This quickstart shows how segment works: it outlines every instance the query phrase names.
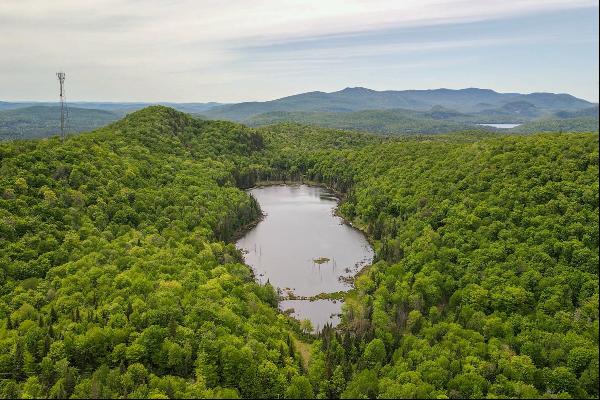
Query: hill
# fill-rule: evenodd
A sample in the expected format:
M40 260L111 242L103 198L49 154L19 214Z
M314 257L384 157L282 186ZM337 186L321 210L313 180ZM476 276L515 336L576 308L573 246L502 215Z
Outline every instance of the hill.
M251 126L261 126L286 122L291 122L321 127L370 132L388 135L438 134L468 130L477 130L504 133L508 131L479 125L485 123L522 123L522 125L511 129L510 132L517 133L556 132L598 132L598 120L597 107L574 112L563 111L538 118L532 118L540 113L526 102L511 102L498 109L490 109L469 114L462 113L439 106L434 107L428 111L415 111L402 109L384 110L369 110L350 112L273 112L256 115L243 122Z
M457 90L446 89L426 90L378 91L357 87L330 93L320 92L305 93L265 102L251 102L225 105L217 103L162 103L181 111L193 114L202 119L221 119L235 121L254 126L283 122L293 122L331 128L356 130L395 135L441 133L469 129L487 129L476 124L485 123L524 123L540 120L523 128L521 132L533 132L538 126L542 131L591 130L595 126L593 120L572 120L568 122L559 122L554 120L572 118L598 118L598 106L566 94L538 93L529 94L499 93L492 90L472 88ZM18 103L0 102L0 139L9 139L19 137L43 137L57 134L58 114L55 103ZM71 102L70 133L92 130L148 105L148 103Z
M438 111L431 113L418 112L407 110L367 110L363 111L340 113L312 112L274 112L262 114L253 117L244 122L252 126L260 126L284 122L294 122L302 124L339 129L353 130L391 135L436 134L478 128L474 123L457 122L453 119L465 119L464 114Z
M59 107L54 103L0 103L0 140L23 138L48 137L60 134L60 114ZM148 106L149 103L118 103L96 102L75 102L69 103L66 130L68 135L96 129L115 121L127 114ZM203 112L219 104L217 103L164 103L176 106L180 111L191 113Z
M599 120L597 116L595 117L555 118L544 118L528 122L511 129L511 132L522 133L557 132L599 132Z
M540 110L540 113L554 112L562 110L573 111L591 107L593 104L566 94L540 93L527 94L509 93L499 93L492 90L472 88L459 90L443 89L428 90L380 91L357 87L329 93L321 92L310 92L264 102L248 102L221 106L213 108L204 113L209 118L241 121L246 120L256 115L271 112L349 112L365 110L372 110L395 109L400 108L421 111L427 111L436 105L462 112L469 113L504 107L507 103L528 104Z
M595 106L576 111L560 111L555 113L556 118L576 118L583 117L594 118L599 119L599 109L598 105Z
M236 164L261 148L260 137L247 128L227 122L202 122L165 107L150 107L96 132L70 137L62 145L56 138L0 143L0 321L0 397L104 398L165 396L199 398L230 397L280 397L289 385L286 374L299 375L301 362L291 346L290 329L276 311L277 297L272 287L257 285L234 245L225 243L238 229L258 218L260 211L254 199L235 187Z

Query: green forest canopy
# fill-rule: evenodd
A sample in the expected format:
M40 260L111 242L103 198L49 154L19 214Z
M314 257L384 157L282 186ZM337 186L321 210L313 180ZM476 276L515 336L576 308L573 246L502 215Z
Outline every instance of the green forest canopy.
M223 121L198 121L167 107L149 107L95 132L71 137L62 145L56 138L0 143L0 397L100 398L263 397L309 398L314 397L379 398L416 397L598 397L598 134L546 134L500 137L478 132L396 139L290 124L254 129ZM277 312L277 295L271 286L257 284L230 239L261 215L258 204L242 190L258 180L313 179L346 194L339 212L367 232L376 247L377 262L356 279L356 289L346 297L342 326L335 330L327 327L316 339L302 334L297 323Z

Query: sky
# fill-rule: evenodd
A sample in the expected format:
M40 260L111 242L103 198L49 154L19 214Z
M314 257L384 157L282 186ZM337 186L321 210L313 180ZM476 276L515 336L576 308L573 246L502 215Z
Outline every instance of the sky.
M314 90L329 92L357 86L386 90L481 87L503 92L548 92L567 93L598 103L599 69L598 1L580 0L287 0L0 0L0 101L53 100L58 96L57 70L65 70L67 99L71 101L124 101L221 102L262 101Z

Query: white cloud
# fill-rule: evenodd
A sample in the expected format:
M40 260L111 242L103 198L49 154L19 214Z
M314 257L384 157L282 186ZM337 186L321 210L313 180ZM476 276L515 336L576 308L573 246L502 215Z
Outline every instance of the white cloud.
M496 19L555 10L597 6L597 0L368 0L237 0L227 1L205 0L107 0L101 1L79 0L0 0L0 87L4 98L51 97L42 93L53 93L53 82L46 81L57 68L64 68L79 85L72 88L75 97L91 99L100 96L118 99L110 93L123 93L123 84L137 89L124 94L139 99L184 99L173 88L184 90L186 99L193 100L190 87L214 87L215 81L240 80L247 76L239 66L226 67L244 58L242 48L311 39L318 40L324 36L375 31L393 27L430 25ZM385 51L412 51L425 48L423 43L405 43L396 45L356 46L349 49L355 57L365 57ZM331 59L345 49L324 49L287 52L285 62ZM195 100L234 100L236 93L211 93L211 98L203 96ZM429 42L430 49L469 46L469 43Z
M405 0L326 0L235 0L231 1L195 0L168 1L164 0L131 0L127 1L111 0L98 1L66 0L3 0L0 6L0 19L14 21L13 28L23 27L27 29L36 27L50 28L57 31L91 35L98 31L103 35L132 35L131 39L148 40L147 35L152 35L151 39L164 43L173 40L213 42L223 40L240 40L252 38L271 40L378 29L392 26L458 22L497 18L535 12L598 6L597 1L589 0Z

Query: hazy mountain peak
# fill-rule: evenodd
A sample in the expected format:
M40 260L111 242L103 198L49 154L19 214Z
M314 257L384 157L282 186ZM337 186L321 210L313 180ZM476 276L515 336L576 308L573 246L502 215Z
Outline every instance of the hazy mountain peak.
M378 93L378 91L371 89L363 87L347 87L337 92L332 92L335 93L351 93L355 94L366 93Z
M530 103L530 110L538 109L542 112L557 112L563 110L574 111L591 107L593 104L569 95L546 93L523 94L515 93L500 93L490 89L472 87L461 89L444 88L423 90L393 90L379 91L363 87L347 87L339 91L329 93L316 91L299 94L265 102L242 103L215 107L204 114L212 118L242 121L257 115L276 111L293 112L351 112L365 110L377 110L402 109L417 111L430 111L435 105L461 113L471 113L486 110L497 110L501 113L508 110L501 108L508 103L523 101ZM529 111L530 116L536 111ZM518 114L523 115L524 110Z

